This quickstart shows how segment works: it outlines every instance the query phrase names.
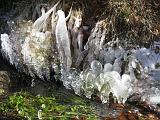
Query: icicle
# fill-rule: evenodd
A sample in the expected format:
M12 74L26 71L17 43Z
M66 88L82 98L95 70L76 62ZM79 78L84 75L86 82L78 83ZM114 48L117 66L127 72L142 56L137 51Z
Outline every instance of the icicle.
M103 30L103 31L101 39L99 48L102 49L105 42L105 38L107 29Z
M62 65L62 69L65 70L69 71L68 70L70 69L72 62L70 47L70 42L67 29L65 18L65 15L63 11L62 10L58 10L57 13L59 17L57 22L55 34L56 35L56 39L59 53Z
M71 45L73 46L73 63L77 64L76 63L77 60L78 62L77 58L79 57L80 59L80 55L83 53L81 53L83 50L83 35L84 37L83 33L82 18L82 11L80 10L78 11L74 11L71 16L69 23L69 33L71 41Z
M40 31L46 31L49 20L50 14L53 12L55 12L57 5L58 7L59 2L57 2L52 8L43 15L37 19L34 23L32 28L36 31L42 32Z
M45 14L45 10L43 6L41 10L42 16Z
M68 15L65 19L66 23L68 21L71 15L72 11L72 5L71 7Z
M54 11L53 9L52 15L51 18L52 16L51 20L52 32L53 35L55 35L55 31L57 19L58 19L56 15L56 9L60 1L55 5Z

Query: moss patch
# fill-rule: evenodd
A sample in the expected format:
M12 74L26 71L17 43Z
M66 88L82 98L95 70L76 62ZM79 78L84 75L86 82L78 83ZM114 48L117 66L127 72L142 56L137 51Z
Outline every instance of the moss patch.
M83 102L85 101L77 100L76 101L77 105L73 104L68 105L60 103L58 100L53 97L35 96L31 95L30 93L24 92L18 92L8 97L7 101L4 103L0 103L0 112L2 112L2 114L11 113L14 115L17 114L17 116L22 117L28 119L53 119L57 120L78 119L87 119L92 120L96 119L96 116L93 111L91 107L92 106L86 105L88 104ZM82 103L84 104L81 104Z

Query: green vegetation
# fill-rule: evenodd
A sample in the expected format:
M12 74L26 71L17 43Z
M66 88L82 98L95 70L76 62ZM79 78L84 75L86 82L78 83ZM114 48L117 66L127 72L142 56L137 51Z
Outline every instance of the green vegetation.
M61 103L56 99L53 97L35 96L31 95L30 93L24 92L18 92L8 97L7 101L3 103L0 103L0 112L4 114L6 113L10 113L17 114L19 118L20 117L25 118L29 120L35 119L52 120L68 120L73 119L94 120L96 119L96 116L91 108L92 107L86 104L88 103L84 103L84 101L77 100L76 103L77 103L76 105L73 103L69 104L65 104Z

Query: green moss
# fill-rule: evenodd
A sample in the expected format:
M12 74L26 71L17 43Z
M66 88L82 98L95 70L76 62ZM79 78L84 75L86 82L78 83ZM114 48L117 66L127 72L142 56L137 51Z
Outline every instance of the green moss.
M5 89L0 89L0 95L3 95L5 91L3 90Z
M71 99L71 103L72 101L72 100L77 104L63 104L53 97L35 96L32 95L26 92L18 92L20 93L16 93L10 96L9 96L8 100L4 103L0 103L0 112L4 113L11 112L16 113L21 117L23 117L29 119L35 119L39 118L46 119L50 119L65 120L73 118L77 118L79 119L83 117L84 119L88 119L92 120L96 119L96 116L93 111L92 108L79 99L74 98L74 99Z

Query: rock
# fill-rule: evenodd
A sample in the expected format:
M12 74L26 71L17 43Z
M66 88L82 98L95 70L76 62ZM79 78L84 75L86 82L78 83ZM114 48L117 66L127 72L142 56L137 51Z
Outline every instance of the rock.
M9 92L10 80L10 79L7 72L5 71L0 71L0 96L4 95Z

